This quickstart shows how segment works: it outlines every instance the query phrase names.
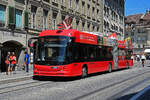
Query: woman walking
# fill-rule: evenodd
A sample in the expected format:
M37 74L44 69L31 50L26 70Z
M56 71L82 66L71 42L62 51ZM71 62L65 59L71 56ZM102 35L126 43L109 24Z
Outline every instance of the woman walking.
M7 69L6 74L9 75L10 75L11 68L10 67L10 52L8 52L8 53L5 60L6 68Z
M12 69L10 70L14 71L14 74L16 74L15 67L16 69L16 57L14 52L13 51L11 57L10 55L11 63L11 67Z

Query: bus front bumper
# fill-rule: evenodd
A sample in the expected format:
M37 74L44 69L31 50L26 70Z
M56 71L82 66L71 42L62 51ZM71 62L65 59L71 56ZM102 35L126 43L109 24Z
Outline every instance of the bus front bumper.
M60 76L64 77L68 77L77 76L72 74L68 71L53 71L55 72L49 71L34 71L33 74L33 76L58 76L62 77Z

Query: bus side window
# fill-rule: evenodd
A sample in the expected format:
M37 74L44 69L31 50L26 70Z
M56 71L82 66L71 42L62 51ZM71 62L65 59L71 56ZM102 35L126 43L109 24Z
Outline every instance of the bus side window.
M77 46L72 47L74 48L73 51L73 60L76 62L77 61L79 57L79 52L78 54L79 51Z
M73 58L75 62L78 62L86 60L85 59L85 54L86 56L85 51L85 47L81 45L77 44L73 46Z
M104 59L103 48L102 47L98 47L96 53L96 58L98 61L102 61Z
M90 61L95 61L96 59L96 47L92 46L91 45L88 49L88 53L89 57L88 55Z

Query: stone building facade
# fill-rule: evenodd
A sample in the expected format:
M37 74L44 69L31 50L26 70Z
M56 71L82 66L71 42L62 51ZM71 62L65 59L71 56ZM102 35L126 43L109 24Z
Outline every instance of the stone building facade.
M119 40L123 40L124 38L123 39L124 35L124 5L125 1L123 0L104 0L104 17L103 32L107 35L109 35L115 32L117 33L117 37Z
M6 56L8 52L15 52L15 53L17 57L17 61L19 66L22 66L24 62L24 50L26 49L27 43L27 36L25 28L25 15L26 9L25 2L22 0L0 0L0 70L1 72L6 71L5 60ZM31 35L28 35L28 39L30 36Z
M31 28L40 30L47 29L57 29L57 24L61 23L62 21L63 20L71 16L72 16L73 21L72 22L73 28L82 31L95 31L102 32L103 24L103 0L42 0L29 0L27 5L28 11L32 11L30 12L29 13L29 21L29 25Z
M38 35L42 30L49 29L57 29L57 24L61 23L63 20L71 16L73 20L72 23L74 29L77 29L81 31L88 31L92 32L94 31L103 33L103 0L0 0L0 70L1 72L6 71L5 63L4 62L8 51L9 52L15 52L17 59L18 65L20 69L23 65L24 61L24 52L27 48L27 45L28 39L34 36L38 36Z
M139 54L143 53L146 48L150 48L150 11L147 10L146 13L142 14L138 14L127 16L125 22L125 38L126 38L130 37L133 44L134 52L134 53Z

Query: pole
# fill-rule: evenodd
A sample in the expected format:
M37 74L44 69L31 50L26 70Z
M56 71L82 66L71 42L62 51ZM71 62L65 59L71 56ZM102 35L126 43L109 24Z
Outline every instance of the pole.
M26 32L26 41L25 39L26 43L26 50L28 46L28 28L29 27L25 28ZM26 6L25 10L27 11L28 0L25 0L25 8Z
M28 35L27 37L28 33L28 29L26 29L26 50L28 46Z

